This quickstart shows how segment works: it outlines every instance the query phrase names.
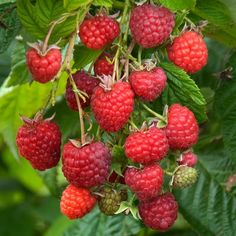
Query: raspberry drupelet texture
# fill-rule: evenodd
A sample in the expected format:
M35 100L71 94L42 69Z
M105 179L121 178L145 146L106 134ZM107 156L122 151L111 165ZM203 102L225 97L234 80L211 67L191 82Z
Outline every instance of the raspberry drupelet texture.
M200 70L207 64L208 56L208 52L206 44L203 39L201 35L195 32L191 31L183 32L180 36L175 38L173 42L168 48L168 56L171 61L176 65L183 69L184 70L188 73L192 74L195 73Z
M129 79L129 80L134 91L136 95L142 98L143 100L148 101L152 101L156 99L163 91L166 85L166 82L167 78L162 68L155 68L150 71L134 71L130 74Z
M160 7L149 4L145 4L140 6L135 7L132 11L130 21L130 29L133 37L136 42L141 46L145 48L149 48L157 46L164 42L170 35L173 29L175 23L174 18L174 14L164 7Z
M66 189L63 191L60 203L60 208L62 213L68 217L70 219L74 219L81 218L92 210L96 203L96 199L87 189L83 188L78 188L70 184L71 185L68 185Z
M34 168L42 171L56 166L60 158L61 134L59 127L53 121L40 119L36 121L32 120L27 123L25 122L19 129L17 133L16 141L17 145L20 155L29 161Z
M63 151L62 162L62 170L67 180L72 184L78 187L84 187L88 188L96 186L104 183L107 179L109 175L111 160L111 155L109 149L101 142L94 142L81 147L77 147L69 141L64 147Z
M84 71L79 71L72 75L73 79L74 80L77 87L80 91L84 92L89 96L84 98L86 98L86 101L83 101L81 97L80 99L79 97L82 108L84 108L90 105L90 99L95 88L99 84L99 80L98 80L90 75ZM67 104L72 110L77 111L78 111L78 108L75 95L71 84L69 79L68 77L67 83L66 92L65 96Z
M109 132L115 132L123 128L126 123L127 123L131 113L132 113L134 106L134 94L128 82L118 82L111 86L111 90L106 91L105 89L99 86L95 89L91 99L91 107L94 114L96 120L102 129Z
M126 156L132 160L132 161L143 164L146 164L161 160L167 155L169 148L168 141L164 131L160 129L153 127L151 128L150 128L146 131L141 131L133 133L129 135L125 142L125 152Z
M189 148L196 143L198 139L199 129L197 122L193 113L186 107L179 104L172 104L168 111L168 123L166 127L166 136L167 136L170 148L174 150L178 149L180 150L184 150Z
M181 155L180 159L178 160L178 164L181 165L186 165L190 167L192 167L196 165L198 160L198 159L197 155L190 151L189 152L183 153Z
M84 20L82 24L80 25L79 34L81 40L86 46L86 47L97 50L101 49L114 41L118 36L120 32L120 28L118 23L116 20L109 17L105 15L98 15Z
M142 169L132 168L128 168L125 173L125 182L130 188L137 196L140 200L145 201L155 197L158 195L162 187L163 183L164 174L162 169L159 165L155 164L150 165L146 166Z
M95 74L99 76L102 75L112 75L113 73L114 68L114 64L111 63L112 59L111 55L107 53L103 53L96 61L94 65L94 70Z
M178 209L178 205L174 197L171 193L167 193L165 194L157 197L149 201L145 202L141 202L138 207L141 218L146 226L147 226L155 230L164 231L168 230L174 223L177 218Z
M61 59L62 59L60 50L58 49L53 48L48 51L44 56L40 55L36 49L32 48L30 48L26 53L26 61L28 68L32 75L32 78L36 81L42 83L46 83L54 78L55 76L58 72L61 66Z

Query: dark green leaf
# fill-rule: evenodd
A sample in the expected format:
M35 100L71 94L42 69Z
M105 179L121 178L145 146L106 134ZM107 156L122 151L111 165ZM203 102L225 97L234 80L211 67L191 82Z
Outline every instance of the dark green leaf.
M159 0L160 3L164 6L170 9L176 11L174 10L179 10L190 9L194 8L195 4L196 4L196 0Z
M77 69L79 69L83 68L87 65L94 61L102 52L102 50L93 50L86 47L82 45L77 45L76 47L75 45L74 58L74 62L75 62L73 67Z
M18 33L21 27L20 22L17 16L16 9L16 5L13 3L7 3L5 4L1 4L0 7L0 53L4 52L7 49L11 42L15 37Z
M236 125L235 121L236 113L236 107L234 102L236 98L236 67L235 69L236 61L236 53L234 53L229 59L229 63L225 66L228 67L228 66L233 68L232 74L233 78L228 80L222 81L221 85L218 89L216 93L215 99L215 110L218 117L221 122L221 128L222 130L225 147L228 153L231 157L234 162L236 163Z
M50 26L51 22L59 19L65 12L62 1L54 0L49 1L45 0L38 0L34 6L30 1L26 0L17 0L17 12L22 24L29 33L38 40L38 39L43 40L47 34ZM56 43L59 39L68 37L74 30L76 25L76 16L70 16L64 21L55 27L52 34L50 38L50 43Z
M91 0L63 0L64 6L68 11L70 11L78 9L79 7L87 5L93 1Z
M161 67L166 71L168 79L168 87L164 94L165 98L165 101L169 104L173 103L174 102L178 102L189 107L194 113L196 116L199 122L203 122L206 118L206 103L204 98L200 91L200 90L193 80L181 69L170 63L160 63Z

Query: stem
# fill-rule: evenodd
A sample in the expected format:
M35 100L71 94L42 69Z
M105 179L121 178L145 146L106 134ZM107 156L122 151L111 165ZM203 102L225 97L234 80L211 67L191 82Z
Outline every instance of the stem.
M57 24L57 21L54 21L50 28L48 32L48 34L47 34L42 47L42 52L43 54L46 53L47 48L48 46L48 42L54 28Z
M134 123L132 120L129 120L130 125L137 130L138 130L138 128Z
M124 3L116 0L113 0L113 5L114 7L119 9L123 9L125 5Z
M138 54L138 61L141 65L142 59L141 60L142 57L142 47L139 47Z
M166 123L166 122L165 118L161 115L157 113L152 110L147 106L144 104L142 104L143 107L152 114L156 117L162 121Z

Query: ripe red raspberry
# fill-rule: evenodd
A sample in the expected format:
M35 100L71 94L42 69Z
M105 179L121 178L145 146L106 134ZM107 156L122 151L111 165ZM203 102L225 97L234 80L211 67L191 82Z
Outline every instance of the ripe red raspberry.
M128 168L125 173L125 183L129 186L132 191L136 193L137 196L140 200L145 201L154 197L158 195L162 187L164 174L162 169L159 165L155 164L151 164L153 165L146 166L142 169L141 170L136 168Z
M168 141L164 131L160 129L154 127L150 128L146 131L141 131L133 133L129 135L125 142L125 155L133 161L138 163L145 164L157 161L159 161L164 158L167 154L169 149Z
M108 177L110 169L111 157L110 151L108 149L102 142L94 142L81 147L76 147L70 140L64 147L63 151L62 162L62 170L65 176L70 183L78 187L84 187L88 188L99 185L105 182Z
M103 129L109 132L115 132L121 129L127 122L133 110L134 106L134 94L128 82L117 82L109 88L103 88L99 86L95 89L91 99L91 107L94 114L96 120L101 127Z
M204 67L207 63L208 57L208 52L206 44L203 39L201 35L195 32L191 31L183 32L180 36L175 38L172 44L168 49L168 56L169 58L173 63L181 68L187 72L192 74L198 71Z
M163 91L166 85L166 82L167 78L162 68L155 68L150 71L133 71L129 77L129 80L133 89L137 96L141 97L143 100L148 101L152 101L156 99Z
M71 185L68 185L66 189L63 191L60 203L60 208L62 213L68 217L70 219L72 219L81 218L92 210L96 203L96 199L87 189L83 188L78 188L70 184Z
M114 41L118 36L120 32L120 28L118 23L116 20L109 17L105 15L99 15L92 17L85 20L83 22L80 26L79 35L82 42L89 48L98 50L101 49Z
M43 120L42 116L37 114L33 120L25 118L21 119L25 122L19 129L17 133L16 141L19 152L21 156L28 160L35 169L42 170L48 169L56 166L60 158L61 133L58 126L53 122L49 119Z
M189 148L197 142L198 138L199 128L197 122L193 113L186 107L182 106L179 104L174 104L169 108L168 115L168 123L166 127L166 133L168 140L170 148L176 150L174 149L179 149L181 150Z
M134 8L131 14L130 23L130 27L132 35L135 41L141 46L145 48L149 48L157 46L164 42L170 35L173 29L175 23L174 18L174 14L167 9L163 7L159 7L149 4L145 4Z
M28 68L32 75L32 78L36 81L40 82L41 83L46 83L54 78L61 66L61 53L59 49L53 48L49 49L49 51L44 55L40 55L40 54L36 49L32 48L30 48L26 53L26 61Z
M82 108L84 108L90 104L90 99L92 95L94 88L99 85L99 81L84 71L78 71L74 74L73 75L73 80L74 80L77 87L80 91L87 93L88 97L85 97L86 99L85 103L80 97L80 101ZM78 108L75 95L72 87L70 83L70 81L68 77L67 84L65 98L66 98L67 104L72 110L77 111L78 111Z
M145 202L141 202L138 207L141 218L146 226L147 226L155 230L164 231L168 230L174 223L177 218L178 209L178 205L172 193L167 193L165 194L157 197L149 201Z
M96 61L94 65L94 70L95 74L100 76L101 75L111 75L113 74L114 66L112 63L109 63L113 60L112 59L111 55L107 53L103 53Z
M181 155L180 159L178 160L178 164L181 165L186 165L190 167L192 167L196 165L197 163L198 158L197 155L190 151L189 152L183 153Z

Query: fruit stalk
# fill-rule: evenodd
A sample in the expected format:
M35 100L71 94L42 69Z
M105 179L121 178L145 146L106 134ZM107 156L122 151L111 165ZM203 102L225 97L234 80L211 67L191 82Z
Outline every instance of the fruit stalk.
M162 121L166 123L166 121L164 117L150 109L149 107L144 104L142 104L143 107L152 114L156 117Z

